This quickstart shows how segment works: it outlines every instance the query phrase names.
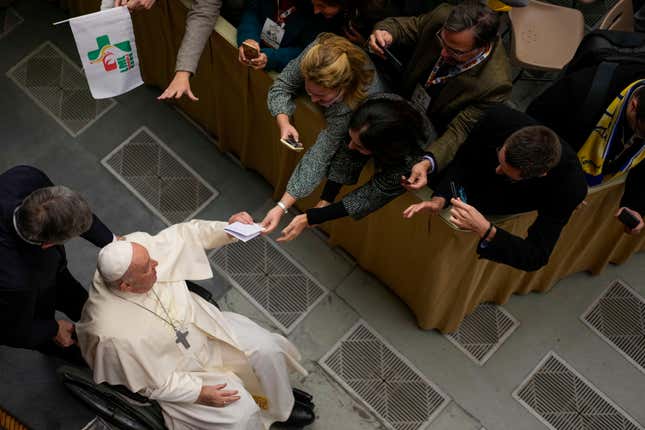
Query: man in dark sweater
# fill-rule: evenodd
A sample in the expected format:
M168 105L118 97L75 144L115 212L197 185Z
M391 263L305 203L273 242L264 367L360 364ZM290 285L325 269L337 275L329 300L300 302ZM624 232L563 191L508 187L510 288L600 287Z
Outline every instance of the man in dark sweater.
M43 172L31 166L17 166L0 175L0 344L21 348L34 349L75 361L82 360L73 340L74 326L69 320L55 320L55 310L62 311L73 320L78 320L87 297L87 292L68 270L63 242L79 235L100 248L114 240L114 235L91 211L86 201L77 193L64 187L55 186Z
M546 264L563 228L576 208L586 196L587 186L576 155L566 144L561 144L557 136L548 128L541 126L525 114L502 105L486 111L453 161L446 169L431 200L411 206L403 212L407 219L422 210L429 210L436 213L452 202L451 221L460 228L477 233L481 238L476 251L482 257L526 271L537 270ZM537 210L538 216L529 229L526 238L521 238L495 226L482 215L505 215L525 212ZM458 190L462 187L466 202L452 197L451 183Z
M561 78L534 100L528 108L527 113L542 123L550 127L578 152L596 128L599 121L614 100L629 84L636 83L637 88L633 90L620 115L622 123L617 126L618 130L608 150L602 169L603 173L613 174L622 169L627 161L645 151L645 82L645 65L636 63L623 63L616 67L603 94L589 102L587 96L594 82L598 66L584 68ZM638 220L639 224L631 229L626 227L625 231L630 234L638 234L643 231L645 211L645 162L640 162L629 169L619 211L624 208ZM619 212L612 211L615 216Z

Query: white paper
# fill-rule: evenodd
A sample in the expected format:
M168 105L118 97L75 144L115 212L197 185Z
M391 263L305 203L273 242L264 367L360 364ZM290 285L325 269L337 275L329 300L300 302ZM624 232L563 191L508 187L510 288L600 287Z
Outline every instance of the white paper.
M236 222L232 224L229 224L224 230L229 234L234 237L244 242L246 242L260 235L263 229L260 225L256 223L252 224L244 224L240 222Z

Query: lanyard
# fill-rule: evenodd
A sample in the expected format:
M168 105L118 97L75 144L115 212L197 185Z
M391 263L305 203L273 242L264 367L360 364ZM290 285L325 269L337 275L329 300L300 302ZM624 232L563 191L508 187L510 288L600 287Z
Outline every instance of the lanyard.
M277 23L284 27L286 18L287 18L294 12L295 12L296 8L295 6L291 6L291 7L281 13L280 12L277 16ZM277 0L277 12L281 11L280 10L280 0Z
M162 308L166 315L167 319L145 306L141 304L134 301L128 299L120 295L113 292L116 296L141 308L149 312L165 322L171 327L175 333L176 337L175 343L182 344L183 347L188 350L190 346L189 342L187 341L187 337L189 333L187 330L183 332L178 328L174 324L168 312L162 303L159 297L155 291L151 289L158 303Z
M426 82L425 86L428 87L428 86L442 83L451 78L472 68L486 60L492 51L493 45L489 43L488 47L475 57L467 62L453 66L451 70L445 75L440 77L436 77L439 70L445 63L444 58L440 56L432 70Z

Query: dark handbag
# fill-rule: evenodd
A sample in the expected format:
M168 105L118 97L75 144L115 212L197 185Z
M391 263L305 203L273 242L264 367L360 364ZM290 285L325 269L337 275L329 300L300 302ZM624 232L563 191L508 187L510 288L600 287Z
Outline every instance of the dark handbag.
M611 30L595 30L586 35L581 42L573 58L568 64L563 72L565 76L588 67L596 67L592 85L575 120L581 121L591 115L594 109L605 101L615 71L619 65L630 63L642 64L645 71L645 34L639 33L615 31Z
M568 64L565 69L564 74L568 75L576 71L589 67L594 67L604 62L613 63L639 63L645 65L645 33L625 32L609 30L595 30L586 35L581 42L573 58Z

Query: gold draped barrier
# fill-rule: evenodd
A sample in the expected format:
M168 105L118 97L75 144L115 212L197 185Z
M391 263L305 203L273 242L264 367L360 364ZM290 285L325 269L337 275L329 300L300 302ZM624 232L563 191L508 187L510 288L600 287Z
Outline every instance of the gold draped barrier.
M477 257L476 250L478 239L475 235L457 230L440 216L417 215L413 220L404 220L400 214L409 205L420 200L415 194L407 193L361 221L342 219L324 226L330 237L330 242L343 248L351 254L362 268L374 274L407 304L414 313L421 328L450 332L457 329L460 322L482 302L505 303L513 293L546 292L560 279L572 273L587 271L597 275L608 263L622 264L635 252L645 249L645 234L635 237L623 234L622 225L613 218L624 186L620 183L594 191L587 199L588 205L576 211L564 230L547 266L536 272L527 273ZM238 63L234 28L220 18L202 56L196 75L190 81L199 102L180 100L178 105L196 121L218 138L220 150L236 153L244 166L257 171L274 187L274 198L281 196L299 156L279 143L277 127L266 106L266 93L274 78L270 74L252 70ZM176 53L183 35L189 0L158 0L152 11L133 13L137 46L146 84L165 88L173 76ZM293 122L306 146L311 145L325 122L320 112L303 98L299 100ZM499 221L499 226L515 234L524 235L536 216L531 212ZM68 0L73 13L87 12L87 0ZM315 196L299 202L300 209L310 207L318 200ZM363 183L371 173L367 168L360 179Z
M0 429L7 430L28 430L28 428L10 414L1 408L0 409Z

